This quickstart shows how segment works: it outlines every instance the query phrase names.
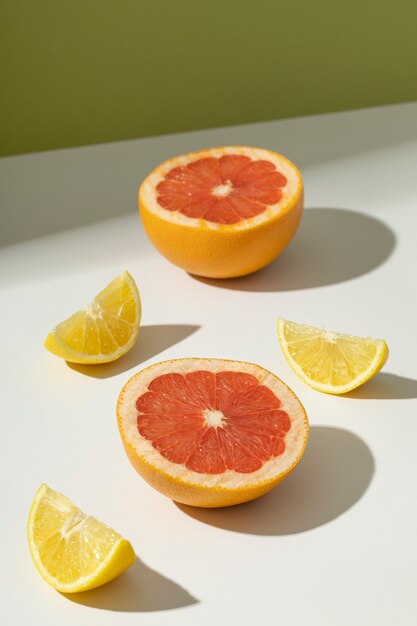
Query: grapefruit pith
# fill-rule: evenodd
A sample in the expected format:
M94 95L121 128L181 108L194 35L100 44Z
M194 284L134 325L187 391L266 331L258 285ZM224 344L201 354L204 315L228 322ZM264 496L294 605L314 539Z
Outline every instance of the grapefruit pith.
M187 358L162 362L146 368L132 377L121 391L117 404L118 426L127 455L135 469L153 487L173 500L194 506L213 507L234 505L257 498L270 490L290 473L303 455L308 435L308 420L302 404L289 387L273 374L255 364L227 360Z
M139 189L139 208L145 230L155 247L169 260L192 274L214 278L227 278L241 276L258 270L276 258L292 239L298 227L303 209L303 185L301 175L296 166L283 156L264 149L237 146L214 148L178 156L163 163L146 178Z

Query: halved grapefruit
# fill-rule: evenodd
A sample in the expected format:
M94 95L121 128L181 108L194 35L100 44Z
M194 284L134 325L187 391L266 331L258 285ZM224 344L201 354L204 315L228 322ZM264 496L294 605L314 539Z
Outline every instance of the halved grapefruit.
M151 486L175 501L195 506L212 507L235 505L258 497L269 491L292 471L302 457L308 439L308 420L302 404L289 387L273 374L257 365L237 361L189 358L161 362L144 369L131 378L121 391L117 404L118 426L127 455L135 469Z
M145 179L139 190L139 207L145 229L154 246L169 260L192 274L214 278L236 277L256 271L271 262L289 243L297 230L303 210L303 185L301 175L296 166L283 156L264 149L245 147L219 147L182 155L164 162Z

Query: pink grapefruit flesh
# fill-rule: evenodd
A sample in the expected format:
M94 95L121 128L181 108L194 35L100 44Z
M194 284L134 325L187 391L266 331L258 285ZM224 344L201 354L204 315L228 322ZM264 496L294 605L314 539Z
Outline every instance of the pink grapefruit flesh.
M188 217L195 218L202 218L207 221L222 224L234 224L262 213L271 205L278 203L282 197L282 190L287 184L287 178L278 171L272 162L262 159L253 159L248 156L235 154L227 154L219 158L215 157L202 158L182 166L173 167L156 187L158 204L168 211L177 211Z
M291 420L287 413L280 408L281 403L278 397L252 375L243 372L225 371L216 373L202 370L186 374L172 373L157 377L150 384L147 392L137 398L136 407L138 412L137 425L140 434L149 440L162 456L172 462L184 464L188 469L201 473L217 474L229 470L245 473L250 473L261 468L264 462L283 453L285 449L285 436L291 426Z

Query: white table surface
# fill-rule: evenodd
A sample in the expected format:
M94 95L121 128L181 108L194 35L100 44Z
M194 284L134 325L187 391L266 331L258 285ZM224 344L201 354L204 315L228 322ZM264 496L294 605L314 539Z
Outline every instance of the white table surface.
M0 249L1 396L2 400L1 472L2 550L0 618L2 624L41 626L122 624L201 626L217 624L309 626L410 626L416 624L416 522L417 368L416 364L417 246L417 104L402 105L7 158L0 161L2 243L21 241ZM222 357L252 361L274 371L292 387L308 409L312 432L304 460L284 483L260 500L231 509L203 510L178 506L154 491L138 477L125 456L116 426L115 403L123 382L145 365L164 359L190 356ZM249 144L275 149L292 158L302 169L306 190L306 212L294 242L271 267L243 279L220 282L194 279L156 254L142 231L135 203L136 189L142 177L160 161L176 153L219 144ZM119 579L100 589L67 599L42 581L30 560L24 529L30 502L41 481L66 494L84 510L101 519L132 540L139 561ZM276 340L275 325L278 316L346 332L386 338L391 354L382 374L348 397L326 396L306 387L287 366ZM41 347L48 329L88 302L91 296L125 268L137 281L143 301L143 324L136 347L117 363L95 367L68 366Z

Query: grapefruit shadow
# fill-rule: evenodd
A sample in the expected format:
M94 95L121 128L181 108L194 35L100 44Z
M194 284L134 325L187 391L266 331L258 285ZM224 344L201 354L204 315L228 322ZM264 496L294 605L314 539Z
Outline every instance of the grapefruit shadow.
M117 360L109 363L93 365L85 365L66 362L70 368L88 376L99 378L106 378L118 375L135 367L185 339L192 334L201 328L199 325L183 324L174 324L170 325L147 325L140 328L137 341L133 347L128 353Z
M135 563L124 573L114 580L98 588L80 593L70 594L63 594L70 600L79 604L104 610L120 612L148 612L170 610L194 605L200 602L178 584L156 572L137 559Z
M363 275L375 269L388 259L395 247L396 239L392 230L382 221L374 217L346 209L330 208L307 208L304 212L299 229L289 247L273 262L262 270L241 278L218 280L193 276L193 278L216 287L240 291L259 292L288 291L318 287L340 283Z
M257 500L233 507L218 509L200 509L176 503L184 513L206 524L236 532L261 535L290 535L310 530L328 523L351 508L365 493L373 477L375 465L372 453L364 442L354 434L343 429L330 427L312 426L306 451L302 459L291 475L269 493Z

